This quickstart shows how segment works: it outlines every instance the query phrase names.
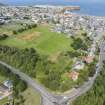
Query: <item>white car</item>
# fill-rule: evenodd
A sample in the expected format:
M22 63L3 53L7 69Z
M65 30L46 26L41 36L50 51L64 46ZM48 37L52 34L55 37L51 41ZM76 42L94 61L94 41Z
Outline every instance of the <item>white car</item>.
M64 99L67 99L66 95L65 97L64 95Z

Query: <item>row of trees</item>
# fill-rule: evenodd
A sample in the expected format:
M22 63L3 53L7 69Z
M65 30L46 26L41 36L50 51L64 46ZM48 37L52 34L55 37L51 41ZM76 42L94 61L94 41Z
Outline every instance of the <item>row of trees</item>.
M29 29L36 28L37 26L37 24L33 24L29 25L27 23L26 26L22 28L15 30L13 30L13 34L16 34L21 33Z
M71 104L74 105L105 105L105 61L104 64L103 69L100 74L97 78L92 88L90 88L92 89L87 92L87 93L75 100L76 101Z
M13 105L16 104L14 105L19 105L24 103L24 100L22 95L20 94L23 92L27 89L27 85L25 81L24 83L23 79L22 81L18 75L12 73L9 69L5 67L0 64L0 76L3 76L10 79L12 81L13 85L13 98L14 102L13 100ZM18 101L19 102L16 101L17 99Z

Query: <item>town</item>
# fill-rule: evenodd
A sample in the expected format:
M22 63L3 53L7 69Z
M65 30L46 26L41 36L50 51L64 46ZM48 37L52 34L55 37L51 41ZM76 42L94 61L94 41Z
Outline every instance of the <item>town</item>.
M33 22L37 24L44 23L53 23L52 28L51 30L60 33L66 33L67 35L67 37L73 36L78 34L78 32L82 31L82 30L86 32L91 39L95 39L96 40L100 39L101 35L103 35L105 28L105 17L100 17L80 15L76 14L71 12L72 10L62 6L42 6L39 5L31 7L26 6L14 7L0 7L0 24L7 23L13 21L20 21L27 20L24 22L28 22L32 23ZM74 8L76 8L75 5Z

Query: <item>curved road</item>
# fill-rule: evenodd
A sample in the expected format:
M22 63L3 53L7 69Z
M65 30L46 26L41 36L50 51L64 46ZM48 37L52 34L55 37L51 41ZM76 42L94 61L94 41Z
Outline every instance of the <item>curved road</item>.
M24 73L20 72L20 70L13 67L1 61L0 60L0 64L6 67L12 71L10 72L14 72L12 73L19 75L22 80L23 80L30 86L34 89L41 93L42 96L49 100L48 104L49 103L53 103L57 102L56 98L54 98L54 96L49 92L41 85L34 80L30 77ZM48 105L52 105L54 104L50 104Z
M23 74L20 70L13 67L1 61L0 60L0 64L8 68L14 73L20 76L21 78L22 79L30 86L34 89L40 92L40 93L42 97L42 105L67 105L68 102L72 102L74 100L78 97L87 92L92 86L97 76L98 75L99 75L100 70L101 72L103 62L105 59L105 42L102 42L100 47L100 51L99 60L98 67L96 68L96 72L92 78L91 78L80 87L76 89L72 92L68 93L70 94L64 95L60 95L62 96L58 95L58 96L51 93L45 89L42 85L38 83L30 77L24 73Z
M100 45L100 49L99 58L98 66L96 68L96 72L93 77L91 77L88 81L84 83L85 84L75 90L67 96L67 98L60 101L60 105L63 105L63 103L70 102L70 103L78 97L87 92L93 85L95 81L97 76L99 75L101 70L102 70L103 64L104 59L105 61L105 41L102 41Z

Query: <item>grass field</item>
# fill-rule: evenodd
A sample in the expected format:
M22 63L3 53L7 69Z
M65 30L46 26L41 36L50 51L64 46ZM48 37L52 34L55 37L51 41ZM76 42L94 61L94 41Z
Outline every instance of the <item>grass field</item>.
M39 26L35 27L37 28L30 29L21 33L17 33L19 34L9 36L9 38L0 41L0 45L5 45L17 47L22 49L25 48L35 48L40 55L48 55L48 59L53 63L51 65L49 62L48 66L51 70L55 69L58 73L60 71L65 72L69 71L72 63L70 58L62 54L63 51L67 51L72 50L74 49L69 45L73 42L73 39L71 38L67 38L65 34L61 33L61 34L55 32L51 32L50 29L50 27L46 25L41 25ZM36 67L37 73L36 71L37 76L37 80L42 83L42 80L46 80L46 76L48 78L44 71L44 66L42 65L42 61L39 60ZM30 103L31 97L30 99L28 98L32 96L28 94L31 92L29 91L30 92L26 92L24 96L26 96L27 102L25 103ZM63 80L63 77L61 77L61 80ZM37 98L38 96L36 95L35 97ZM39 99L36 99L36 103L37 101ZM25 104L28 105L32 105L30 104ZM47 57L45 56L42 57L43 60L43 57ZM31 93L34 94L34 93L35 92ZM31 102L33 102L32 100ZM38 105L37 103L36 105Z
M7 79L5 77L0 75L0 83L2 83Z
M0 105L4 105L8 102L8 98L4 98L6 99L0 100Z
M53 32L51 32L48 26L41 26L43 25L36 27L38 28L31 29L17 35L13 35L9 38L5 40L1 41L0 40L0 44L4 45L15 46L21 48L28 48L32 47L37 49L40 53L45 54L51 54L56 53L60 51L68 50L73 49L70 46L71 41L72 43L72 39L68 38L70 39L66 38L66 35L64 34L60 34ZM30 39L31 40L27 40L28 36ZM40 35L35 35L38 34Z
M40 98L40 94L36 91L36 93L33 89L29 88L23 93L23 96L25 100L25 101L24 105L41 105L40 102L41 102Z

